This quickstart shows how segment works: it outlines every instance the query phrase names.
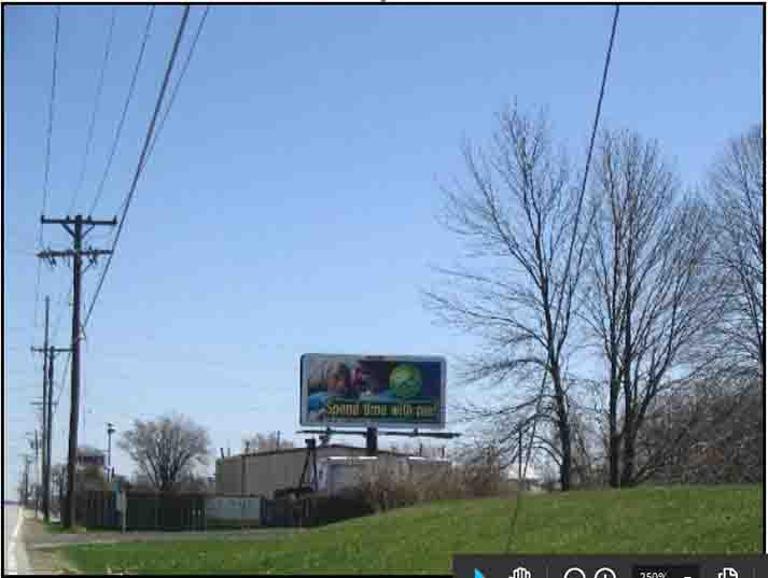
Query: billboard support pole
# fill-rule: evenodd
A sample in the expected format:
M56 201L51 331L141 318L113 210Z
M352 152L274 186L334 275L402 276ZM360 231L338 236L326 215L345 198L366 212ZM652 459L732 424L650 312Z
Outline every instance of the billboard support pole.
M374 427L366 427L366 456L377 456L377 429Z

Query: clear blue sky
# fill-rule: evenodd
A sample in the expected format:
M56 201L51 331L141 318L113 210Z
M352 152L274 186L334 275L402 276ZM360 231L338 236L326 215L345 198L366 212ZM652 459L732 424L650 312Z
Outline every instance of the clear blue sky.
M288 437L298 428L298 359L303 351L441 354L451 357L474 348L475 340L435 324L421 303L420 290L439 282L429 265L451 264L460 246L434 219L441 203L439 183L461 174L460 145L464 137L485 141L494 127L494 115L515 98L524 110L548 109L556 137L580 163L593 115L613 10L612 6L375 6L213 6L176 103L142 179L84 344L81 443L105 447L107 420L123 431L134 417L149 418L170 410L185 413L210 429L213 446L239 448L243 434L279 429ZM724 142L762 118L762 8L754 6L624 6L621 11L601 126L634 129L657 139L688 185L699 183ZM16 487L26 433L36 426L31 400L40 395L41 363L28 349L42 340L42 300L51 294L57 346L67 345L70 312L64 307L71 276L68 266L42 267L35 315L36 248L42 189L55 8L48 6L5 6L3 42L4 88L4 446L6 492ZM86 138L112 7L66 6L61 11L60 51L47 214L58 215L68 211L83 163ZM97 217L112 217L127 190L182 8L158 6L137 90ZM138 50L148 8L119 6L91 153L76 208L84 211L95 195ZM69 379L55 417L54 462L65 458ZM48 225L44 244L59 248L69 242L65 231ZM184 55L203 8L195 7L181 51ZM88 239L94 246L108 246L109 232L95 230ZM124 474L133 470L127 457L116 451L113 464ZM89 302L99 271L86 272L85 299ZM462 395L449 379L449 400ZM63 363L57 369L57 393Z

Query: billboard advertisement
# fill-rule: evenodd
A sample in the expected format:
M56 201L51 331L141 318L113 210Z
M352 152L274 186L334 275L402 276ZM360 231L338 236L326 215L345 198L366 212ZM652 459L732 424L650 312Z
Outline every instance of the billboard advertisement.
M378 356L327 354L304 354L301 358L301 408L300 423L304 426L332 426L336 425L370 427L442 428L445 424L445 398L446 364L444 358L436 356Z

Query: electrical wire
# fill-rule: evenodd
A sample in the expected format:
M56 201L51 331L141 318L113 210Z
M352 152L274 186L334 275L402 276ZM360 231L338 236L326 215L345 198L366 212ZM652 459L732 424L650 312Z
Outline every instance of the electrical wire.
M143 59L154 15L155 5L151 5L145 27L142 41L136 63L134 67L128 91L126 97L106 165L99 183L95 197L89 209L88 214L92 215L98 204L103 193L105 184L112 165L118 144L120 140L127 115L128 110L134 94L137 78Z
M614 43L620 5L616 3L609 42L606 55L598 100L592 128L585 169L583 176L578 202L576 220L569 250L568 259L566 265L566 276L571 263L572 254L576 236L582 204L585 193L589 170L598 126L601 112L602 103L604 96L611 56ZM522 504L522 497L523 479L518 481L518 490L514 513L511 518L505 552L509 553L511 547L515 526L519 516ZM527 447L525 463L522 470L523 476L527 475L536 431L537 417L534 421ZM544 396L546 380L546 373L542 378L541 388L536 407L536 416L539 412L541 400ZM560 305L558 305L557 318L560 313Z
M83 329L87 324L92 312L111 262L120 234L131 199L135 191L138 180L144 165L144 160L162 102L181 39L189 13L189 6L185 6L168 63L153 114L144 140L144 144L132 183L127 195L119 225L112 244L112 251L100 278L95 292L82 326ZM58 406L64 387L66 373L72 358L71 350L67 355L59 384L59 390L56 397L56 403L54 409L54 416ZM145 31L145 41L151 19L153 12L151 11Z
M46 145L44 167L44 173L43 194L41 215L44 215L46 210L49 191L49 185L51 146L53 127L53 120L57 73L58 65L58 53L60 22L60 4L55 12L55 20L53 50L51 91L50 91L48 107L48 124L46 134ZM38 257L37 265L34 310L34 326L38 326L39 292L41 269L42 263ZM43 240L43 225L41 220L39 226L37 244L39 250L42 250Z
M134 195L139 178L142 174L149 145L153 135L159 113L167 88L169 80L176 58L179 46L186 24L190 7L186 4L173 46L152 117L145 138L144 143L136 169L126 199L107 261L100 277L93 297L83 323L83 328L87 325L100 293L105 277L108 272L116 251L116 247L125 223L127 213Z
M56 86L58 63L58 51L60 27L60 4L56 10L53 54L52 77L51 88L48 106L48 123L46 139L46 147L44 171L43 201L42 206L42 212L44 215L47 205L47 200L49 192L50 161L51 153L51 144L53 128L54 109ZM39 246L42 246L43 227L41 222L39 230Z
M87 445L85 440L86 424L86 408L87 386L86 372L83 367L81 370L82 387L80 399L81 407L80 405L81 430L78 438L83 445ZM85 343L86 354L87 356L88 345L88 341L84 339Z
M144 165L144 160L157 118L162 101L175 60L179 45L186 23L189 11L188 4L184 10L170 56L163 81L151 121L146 134L142 151L126 200L117 232L113 241L109 258L101 276L84 321L81 325L82 329L86 326L91 314L110 264L129 205L137 183ZM54 416L64 389L65 375L71 361L71 350L67 357L61 377L54 410Z
M191 45L179 76L170 94L169 103L165 108L148 150L144 165L145 166L150 158L160 134L161 134L170 111L173 105L180 86L186 73L208 13L210 6L206 6L204 13L200 20ZM127 198L126 197L116 212L122 213L127 202Z
M194 52L203 27L209 12L210 6L208 5L205 9L203 14L198 24L194 37L178 78L171 92L168 104L165 108L164 112L158 124L158 128L149 147L147 157L148 159L151 155L158 138L162 131L178 92L180 86L183 80Z
M114 26L116 18L116 6L113 6L111 16L106 45L103 59L101 69L99 74L89 126L87 134L85 150L78 180L69 208L68 213L72 213L77 202L78 197L83 185L86 173L91 150L94 132L101 94L103 90L104 80L112 45Z

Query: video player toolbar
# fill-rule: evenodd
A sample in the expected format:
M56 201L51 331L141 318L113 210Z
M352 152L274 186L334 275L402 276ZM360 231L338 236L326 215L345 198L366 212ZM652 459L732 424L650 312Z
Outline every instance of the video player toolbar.
M453 562L453 573L458 578L768 578L768 557L759 555L745 556L649 556L645 555L607 556L562 556L558 555L526 556L502 555L456 555Z

